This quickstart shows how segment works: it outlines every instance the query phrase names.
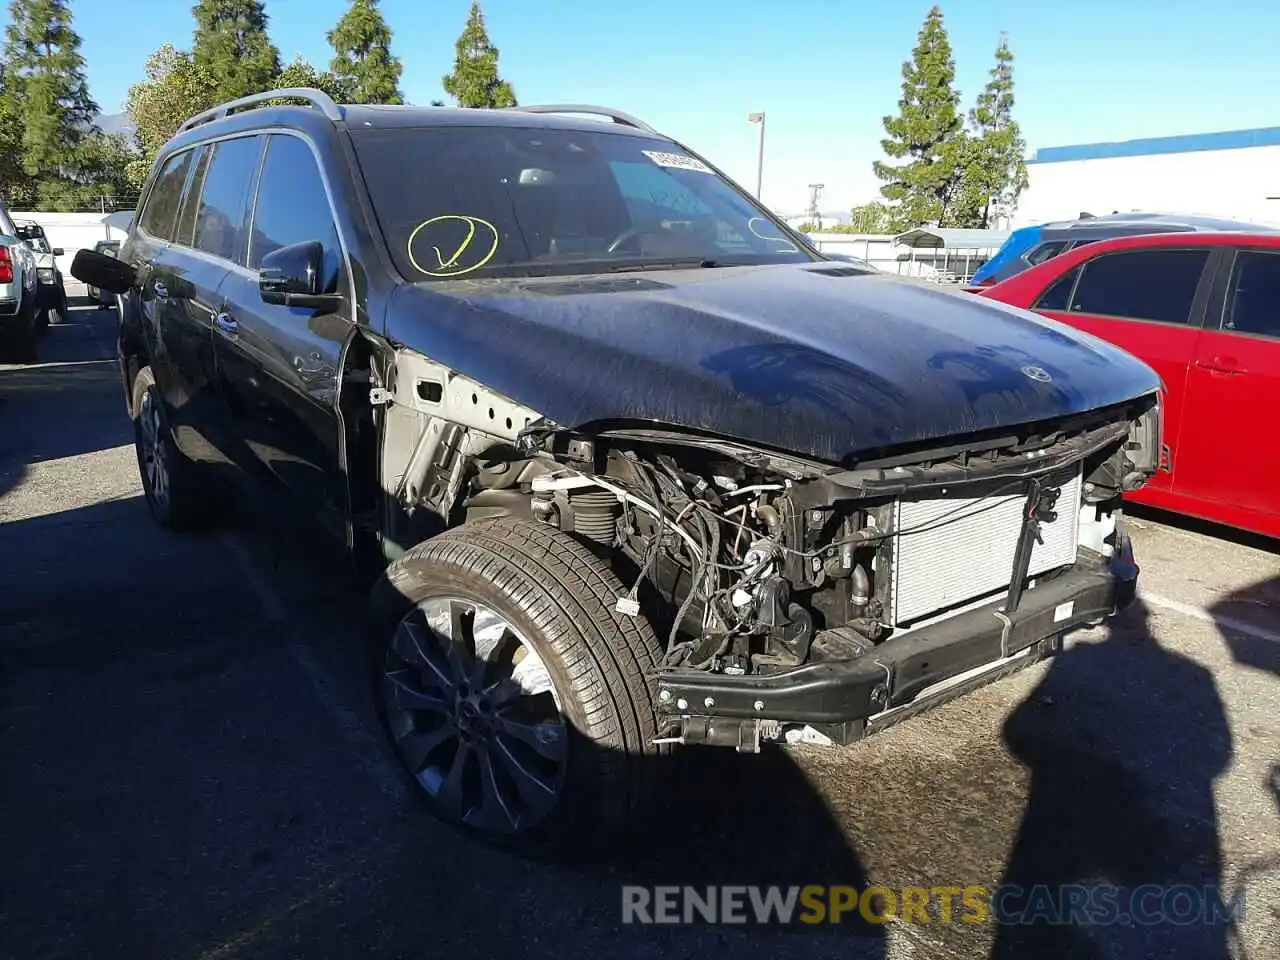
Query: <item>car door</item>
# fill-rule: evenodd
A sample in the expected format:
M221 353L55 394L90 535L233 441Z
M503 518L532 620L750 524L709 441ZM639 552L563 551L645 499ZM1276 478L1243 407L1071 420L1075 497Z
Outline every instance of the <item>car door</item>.
M264 138L251 135L218 140L205 146L197 161L169 248L163 256L170 283L165 315L169 341L183 340L185 394L175 412L175 433L179 446L192 458L210 462L239 462L243 467L245 458L238 456L218 384L213 327L219 310L221 289L235 270L243 270L247 234L244 222Z
M1182 450L1178 486L1186 495L1236 511L1251 511L1269 518L1262 526L1280 533L1280 445L1274 442L1280 422L1280 249L1241 249L1232 251L1223 271L1228 280L1194 352L1187 380L1187 405L1180 443ZM1243 524L1258 529L1259 523ZM1223 514L1228 523L1237 521Z
M162 397L171 409L180 409L190 392L190 360L185 351L191 341L175 322L170 291L177 288L175 269L178 263L169 251L197 157L195 149L187 149L171 156L164 161L149 191L134 231L126 247L126 257L138 274L137 309L145 339L149 345L149 361Z
M256 271L264 255L283 246L310 241L320 242L324 250L323 291L342 292L349 289L349 274L325 179L309 141L300 135L279 133L269 135L252 212L247 270L233 275L221 294L221 315L215 329L219 384L236 432L247 440L260 465L291 495L291 500L340 538L346 538L346 482L341 467L341 421L337 409L339 380L343 351L355 332L349 295L337 312L268 304L260 297Z
M1147 491L1167 490L1176 483L1178 438L1183 419L1187 375L1200 333L1200 322L1208 295L1208 263L1211 250L1206 247L1167 248L1158 247L1103 253L1080 264L1049 287L1033 308L1129 351L1148 363L1159 375L1166 388L1164 418L1166 443L1171 449L1173 472L1157 474L1148 484Z

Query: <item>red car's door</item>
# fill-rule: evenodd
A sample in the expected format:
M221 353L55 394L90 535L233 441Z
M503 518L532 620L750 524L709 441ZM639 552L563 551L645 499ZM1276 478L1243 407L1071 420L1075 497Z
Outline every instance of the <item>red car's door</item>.
M1280 250L1241 250L1234 253L1223 298L1218 298L1196 348L1188 373L1177 482L1179 493L1219 505L1223 521L1280 535L1280 444L1274 441L1280 434Z
M1209 277L1206 268L1212 251L1208 248L1160 248L1107 252L1086 261L1051 285L1034 305L1034 309L1125 349L1150 365L1161 378L1167 391L1164 410L1165 440L1172 453L1173 473L1159 473L1136 498L1158 500L1150 495L1176 484L1179 466L1178 439L1183 424L1186 380L1201 332L1200 321L1208 297Z

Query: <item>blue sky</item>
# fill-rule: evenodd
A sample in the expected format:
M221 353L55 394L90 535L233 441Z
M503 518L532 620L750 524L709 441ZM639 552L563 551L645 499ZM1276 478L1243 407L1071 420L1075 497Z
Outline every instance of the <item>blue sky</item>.
M823 209L844 208L877 196L870 163L880 155L881 117L896 110L901 70L929 4L928 0L649 0L615 3L592 0L486 0L490 36L501 51L501 68L522 102L593 102L632 112L706 155L747 188L754 189L758 127L746 122L749 111L767 112L763 199L784 214L804 209L808 182L824 182ZM1280 5L1273 0L1082 0L1053 4L1032 0L950 0L941 4L957 60L957 84L967 105L984 82L1002 29L1016 54L1017 109L1029 147L1278 125ZM141 78L144 59L164 41L190 46L192 0L71 0L94 95L104 112L120 111L129 85ZM403 90L412 102L443 98L439 80L452 64L452 45L465 20L469 0L382 0L383 13L395 32L393 50L404 62ZM331 57L324 35L342 13L348 0L266 0L271 34L286 60L299 53L322 65Z

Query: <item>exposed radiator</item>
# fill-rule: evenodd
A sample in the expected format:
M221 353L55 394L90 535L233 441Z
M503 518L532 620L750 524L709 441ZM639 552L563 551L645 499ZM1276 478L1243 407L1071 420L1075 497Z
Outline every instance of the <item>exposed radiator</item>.
M891 619L895 626L1008 587L1026 499L1022 491L1008 496L897 501L895 529L902 532L922 527L929 528L895 538ZM1079 464L1070 470L1045 478L1048 484L1062 488L1055 507L1056 520L1041 524L1041 540L1032 551L1029 575L1037 575L1075 562L1080 520L1081 474Z

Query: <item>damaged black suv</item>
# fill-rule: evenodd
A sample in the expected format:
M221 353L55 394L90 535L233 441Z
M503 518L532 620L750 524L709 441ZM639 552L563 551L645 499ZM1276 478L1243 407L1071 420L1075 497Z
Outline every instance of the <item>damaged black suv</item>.
M705 160L631 116L582 105L491 110L337 105L317 91L289 89L230 103L189 119L159 154L119 259L81 251L71 272L122 299L118 354L147 502L156 520L178 530L209 520L225 481L278 491L378 571L373 669L378 708L397 754L438 816L485 839L533 850L625 831L653 783L654 758L675 743L720 745L751 752L773 743L847 744L1052 653L1068 631L1111 615L1133 598L1138 573L1121 520L1122 493L1143 485L1161 463L1161 384L1151 369L1119 349L1023 310L825 258Z

